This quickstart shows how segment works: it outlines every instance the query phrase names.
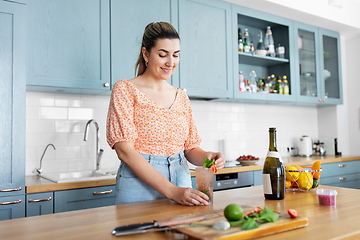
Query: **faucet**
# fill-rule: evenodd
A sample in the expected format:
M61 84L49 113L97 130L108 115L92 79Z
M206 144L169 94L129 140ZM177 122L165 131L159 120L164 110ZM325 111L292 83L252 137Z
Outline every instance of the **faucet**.
M96 128L97 137L96 138L96 171L100 170L100 163L102 156L104 150L99 148L99 137L100 139L99 128L98 123L93 119L92 119L88 121L85 128L84 137L84 141L87 141L88 137L89 125L93 122Z
M41 175L42 171L42 161L45 154L45 151L46 153L48 147L51 146L54 148L55 151L56 149L54 145L50 143L50 144L47 145L41 157L40 162L40 166L39 168L35 168L33 172L38 174Z

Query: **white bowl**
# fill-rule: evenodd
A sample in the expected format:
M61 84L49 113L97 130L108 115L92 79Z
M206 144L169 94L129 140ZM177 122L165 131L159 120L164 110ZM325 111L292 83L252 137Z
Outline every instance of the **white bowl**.
M264 50L257 50L256 49L255 54L261 56L266 56L266 52L268 51Z

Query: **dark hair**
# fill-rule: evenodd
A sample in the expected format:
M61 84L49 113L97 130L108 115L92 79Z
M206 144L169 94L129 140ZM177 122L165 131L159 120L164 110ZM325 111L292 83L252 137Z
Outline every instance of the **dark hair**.
M143 57L142 50L143 46L150 53L151 49L155 46L157 40L160 39L178 39L180 40L178 33L174 27L169 23L165 22L152 22L146 26L144 32L139 56L135 66L135 75L138 76L144 73L146 69L145 61ZM137 70L137 75L136 73Z

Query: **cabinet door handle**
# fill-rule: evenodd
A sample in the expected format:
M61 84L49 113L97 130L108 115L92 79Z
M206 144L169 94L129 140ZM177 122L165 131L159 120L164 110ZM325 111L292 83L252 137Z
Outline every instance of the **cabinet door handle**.
M52 200L52 197L48 197L50 198L40 199L33 200L29 199L28 202L31 203L39 202L50 201Z
M338 179L342 181L347 179L347 177L341 177Z
M8 192L17 191L21 191L22 189L22 187L18 187L20 188L9 189L5 189L1 190L0 188L0 192Z
M109 87L111 85L108 83L104 83L104 87Z
M23 202L20 200L16 201L13 201L0 203L0 205L6 205L17 204Z
M93 192L93 195L100 195L109 194L113 192L112 190L107 190L109 191L97 192Z
M346 166L346 164L339 164L338 166L341 168Z

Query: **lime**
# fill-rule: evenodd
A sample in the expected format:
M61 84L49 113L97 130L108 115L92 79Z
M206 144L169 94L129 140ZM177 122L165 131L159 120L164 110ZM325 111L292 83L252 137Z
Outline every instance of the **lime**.
M312 188L317 188L319 185L319 180L315 178L314 177L313 182Z
M229 204L224 210L224 215L227 220L232 221L237 221L241 219L244 213L242 207L237 204Z

